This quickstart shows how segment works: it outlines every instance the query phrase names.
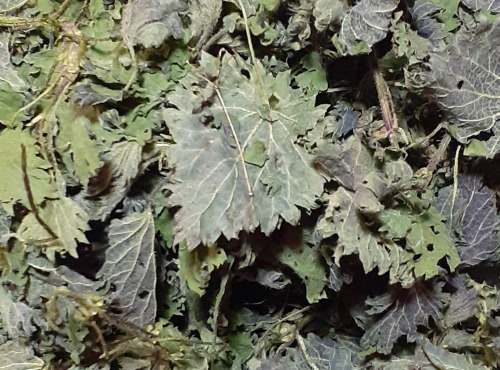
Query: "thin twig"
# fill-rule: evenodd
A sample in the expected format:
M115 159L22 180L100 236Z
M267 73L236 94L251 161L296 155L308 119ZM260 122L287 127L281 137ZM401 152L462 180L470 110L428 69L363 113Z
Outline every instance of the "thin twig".
M406 150L420 145L426 142L432 138L434 136L442 129L444 125L442 121L430 134L420 140L409 145L405 148Z
M314 370L318 370L320 369L316 366L307 352L303 339L300 334L296 333L298 334L296 335L299 346L300 347L309 366Z
M21 144L21 161L23 180L24 184L27 194L28 200L31 210L30 210L33 214L36 219L39 223L47 232L54 239L58 239L58 237L39 215L38 209L34 201L33 195L30 184L27 171L27 167L26 148L24 144Z
M398 125L397 116L395 112L395 109L392 97L388 85L379 69L377 57L373 52L370 65L372 69L373 74L382 115L385 127L388 132L392 130L398 130Z
M458 162L462 146L459 145L456 151L455 156L453 174L454 183L453 184L453 192L451 205L450 212L450 224L452 224L453 214L453 210L456 198L458 191Z
M219 90L218 86L211 81L206 78L207 77L202 76L206 81L213 85L214 88L222 107L229 124L232 134L235 140L238 152L239 153L238 160L242 160L241 161L243 168L243 172L245 180L247 187L249 198L254 196L250 183L249 178L247 171L243 154L237 135L226 107L222 97Z
M244 20L248 44L249 47L252 60L252 65L253 63L254 67L258 64L256 64L256 59L255 54L252 43L250 30L248 24L248 20L247 16L246 11L241 0L237 0L241 8L242 13Z

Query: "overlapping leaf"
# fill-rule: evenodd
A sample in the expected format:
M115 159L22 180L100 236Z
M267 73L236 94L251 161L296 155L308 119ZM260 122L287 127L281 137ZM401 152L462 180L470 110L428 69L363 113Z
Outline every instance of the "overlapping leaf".
M142 213L132 213L121 220L117 219L113 220L109 228L109 241L110 245L106 252L106 260L97 276L115 287L111 295L126 321L136 324L140 327L144 327L154 322L157 307L155 294L156 276L156 267L154 251L154 235L155 231L153 218L150 209Z
M409 289L402 289L395 286L389 292L392 300L392 304L384 314L364 335L361 340L362 346L366 348L373 347L377 351L384 354L390 353L395 343L401 336L405 336L408 342L414 342L416 339L418 326L423 325L427 327L430 316L435 320L441 320L442 316L441 310L448 297L441 292L441 285L437 284L430 290L423 282L419 282Z
M181 38L183 34L183 27L182 22L179 16L180 11L186 10L186 4L181 0L136 0L127 5L124 12L122 24L122 36L128 47L132 47L140 43L146 47L159 47L164 40L171 35L176 38Z
M211 86L201 78L201 84L208 87L195 95L186 88L200 91L192 77L185 78L186 89L180 89L170 96L170 101L179 108L165 111L165 119L177 144L171 147L171 163L174 167L176 184L170 185L173 193L169 200L174 205L182 207L176 215L177 225L176 240L186 240L191 250L201 242L211 244L222 234L229 239L237 236L241 230L250 231L259 226L267 234L274 230L282 219L296 225L300 216L299 206L308 209L315 207L315 201L322 191L323 178L312 168L312 156L296 143L298 135L303 135L324 113L324 107L314 107L314 96L304 97L300 90L290 88L290 78L288 73L282 73L275 77L264 73L259 66L252 67L239 58L226 55L218 67L218 61L210 57L205 59L205 70L198 72L217 74L217 69L221 67L219 83L221 95L237 137L235 137L220 102ZM247 183L237 147L237 139L244 153L245 165L248 175ZM204 98L208 104L208 108L203 108ZM249 196L248 183L254 196ZM209 123L213 118L214 126Z
M498 0L462 0L463 4L464 4L468 7L476 11L482 9L487 10L491 12L496 12L496 13L500 12L500 1Z
M474 265L486 260L498 259L498 252L500 245L500 240L498 236L499 219L497 215L496 199L495 192L483 185L481 177L473 174L458 176L458 192L454 198L452 186L441 189L436 200L436 205L446 219L448 228L451 231L463 264Z
M362 359L359 353L361 349L352 338L346 338L338 337L334 340L329 337L321 338L311 333L305 338L301 338L303 345L302 349L296 348L288 349L285 357L281 358L278 357L266 360L262 364L259 370L283 370L287 369L294 370L308 369L313 365L318 369L328 369L351 370L358 369L361 365Z
M27 175L32 191L35 203L40 203L46 198L56 198L55 187L46 171L51 165L45 160L38 156L38 151L33 138L25 131L4 129L0 135L0 158L2 158L2 173L0 177L0 202L14 202L21 201L24 205L29 207L28 197L26 187L23 179L22 162L22 152L21 145L26 146L26 159Z
M450 112L450 118L455 126L457 139L463 142L482 132L491 130L495 135L487 141L488 156L492 157L500 151L500 93L500 51L496 44L500 36L500 21L494 24L481 26L474 34L468 31L460 31L449 46L449 49L445 55L435 54L431 57L432 72L436 81L434 85L437 97L442 106Z
M356 45L359 49L358 43L363 41L368 49L377 42L385 38L389 29L390 21L393 12L396 8L398 4L398 0L361 0L352 8L348 11L342 23L342 27L339 39L346 49L348 54L357 54ZM366 52L370 50L370 49L364 51Z

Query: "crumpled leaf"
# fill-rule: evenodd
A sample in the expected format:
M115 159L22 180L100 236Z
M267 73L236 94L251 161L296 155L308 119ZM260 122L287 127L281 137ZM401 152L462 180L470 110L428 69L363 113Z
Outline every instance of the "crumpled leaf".
M22 152L21 146L23 143L26 149L27 174L35 203L40 203L46 198L56 198L55 187L52 183L46 170L51 166L48 162L38 156L38 151L35 140L27 132L16 130L4 129L0 134L0 159L2 157L0 183L0 202L14 202L21 201L25 206L30 207L28 200L26 188L23 179L23 173L21 163Z
M332 22L339 21L341 20L345 12L345 5L342 1L336 0L319 0L315 3L313 12L314 20L314 26L318 32L322 32L326 31Z
M303 342L303 348L288 348L285 356L281 358L277 355L274 357L263 361L259 370L301 370L311 368L311 364L317 367L315 369L327 369L352 370L360 368L362 364L362 356L359 356L360 348L353 339L346 337L336 336L335 341L328 336L321 338L310 332L307 337L299 339Z
M412 223L411 228L406 238L408 245L411 249L418 257L415 263L415 273L417 277L423 276L427 279L432 277L438 274L438 263L442 258L446 258L450 270L453 272L460 262L460 259L456 247L452 241L448 231L442 221L443 219L441 215L434 207L431 207L415 217Z
M290 77L288 73L280 73L275 77L263 73L260 64L253 69L241 59L226 54L222 60L219 84L222 97L236 133L234 138L219 100L213 96L213 89L209 84L204 92L193 97L193 92L178 88L169 100L179 109L166 109L164 118L176 143L170 149L170 162L175 168L174 178L177 183L169 186L173 192L169 200L172 205L182 206L176 215L176 241L186 240L190 250L200 243L211 244L222 234L229 239L236 237L241 230L252 231L259 225L264 233L268 234L273 231L282 219L291 224L296 224L300 216L299 207L310 209L315 207L315 200L322 191L323 178L311 167L313 157L296 143L297 137L313 126L324 113L324 107L314 107L315 96L305 97L300 90L290 88ZM253 197L249 196L248 188L235 140L238 140L244 153L258 141L264 145L267 158L262 166L245 162ZM218 60L205 55L205 68L215 74ZM196 104L203 105L204 94L212 103L210 108L197 114ZM198 89L192 77L186 77L187 89ZM201 123L214 117L215 127ZM242 71L248 73L250 78L245 77Z
M91 140L87 128L90 122L87 118L75 112L74 107L68 104L62 105L61 103L58 108L59 133L57 137L56 146L58 151L61 155L64 163L71 174L74 174L81 184L86 187L91 176L95 174L100 165L99 154L99 149L95 141Z
M2 206L1 202L0 204L0 245L6 244L11 236L9 236L11 223L11 218L7 213Z
M205 289L209 282L212 272L226 261L227 257L223 249L218 247L215 245L209 247L201 246L193 251L188 251L185 245L181 244L179 248L179 273L186 281L190 290L201 296L205 293Z
M149 209L141 213L133 213L120 220L116 219L112 220L109 229L109 247L106 251L106 256L104 264L96 276L115 286L111 296L126 321L143 328L154 322L157 308L155 292L156 280L156 267L154 249L154 239L155 229L151 211Z
M33 348L17 340L10 340L0 345L0 369L23 370L36 370L45 368L45 364L44 360L36 356L35 356Z
M26 82L20 77L12 64L10 60L10 54L8 46L10 33L6 32L0 32L0 81L3 81L9 84L12 90L18 93L22 92L27 88Z
M491 12L496 13L500 12L500 1L498 0L462 0L462 3L468 7L475 11L483 9Z
M389 29L390 21L393 12L396 8L398 4L398 0L360 0L355 6L348 10L344 18L339 36L339 41L346 49L346 53L354 55L358 53L356 48L359 48L359 42L363 42L368 49L362 52L369 52L370 48L377 42L385 38Z
M11 339L16 339L20 337L28 338L32 334L35 329L35 327L31 321L33 314L33 309L24 303L14 301L12 296L4 287L0 287L0 319L2 323L2 329L6 331Z
M138 44L142 44L145 48L154 47L159 47L167 37L172 36L177 39L183 36L184 30L179 12L186 10L187 6L185 2L181 0L135 0L127 5L124 11L121 32L127 47L132 47Z
M467 283L469 279L466 279L466 275L459 275L451 279L451 285L457 289L451 296L449 306L446 311L444 318L444 324L449 328L456 324L464 321L474 316L478 310L479 302L479 291L468 285Z
M101 158L105 164L100 170L95 178L90 180L89 188L84 195L88 199L80 199L79 202L82 206L89 214L90 219L95 220L104 220L124 198L131 185L133 180L138 175L142 154L142 146L138 143L134 141L123 141L112 145L111 149L105 152Z
M410 289L403 289L394 285L389 289L389 293L392 303L383 316L379 319L366 331L361 340L361 346L365 348L373 347L378 352L384 354L389 354L397 340L402 336L405 336L408 342L413 342L417 339L418 326L422 325L428 328L428 320L430 316L437 321L442 320L442 315L441 310L447 299L447 295L441 292L442 284L436 282L432 288L427 287L425 283L419 281L413 285Z
M469 357L463 354L453 353L439 346L433 345L428 339L424 338L422 345L423 350L432 365L439 369L447 369L454 370L452 369L463 370L485 370L488 369L484 366L476 365L472 363Z
M470 138L484 131L492 130L494 136L487 141L488 157L492 157L500 151L500 128L499 124L500 118L500 62L500 51L497 45L497 41L500 37L500 21L492 25L483 25L473 33L461 30L453 39L445 55L433 53L430 62L433 76L436 81L433 86L439 102L450 114L450 119L456 130L456 137L460 142L465 142Z
M431 45L436 46L438 42L444 38L443 26L435 19L435 15L440 12L440 7L427 0L416 0L413 6L409 8L410 13L412 16L417 28L418 34L429 41Z
M77 241L83 243L88 243L87 237L83 234L91 228L88 224L89 219L88 215L76 202L69 198L65 197L56 200L48 201L44 207L39 209L40 216L44 221L58 237L55 241L43 226L42 227L33 214L27 215L23 220L19 228L18 233L22 236L24 240L32 240L34 241L49 240L44 246L44 250L49 260L53 261L55 257L55 253L68 253L73 257L77 258Z
M324 238L337 235L338 239L334 252L335 263L339 266L341 257L353 254L357 254L364 267L366 274L378 266L379 274L383 274L390 269L392 262L390 252L390 247L385 245L376 234L372 233L364 222L356 204L355 194L343 188L340 188L325 198L328 202L324 217L318 222L317 229Z
M440 190L435 201L437 208L446 219L448 228L456 245L462 264L475 265L486 260L497 260L499 256L500 239L497 234L500 222L497 213L496 196L494 191L483 185L481 176L473 174L459 174L458 179L458 191L453 201L453 185L449 186Z
M305 243L303 245L297 246L285 246L281 252L277 255L277 259L282 263L290 267L303 281L306 287L306 297L309 303L313 304L326 297L326 293L324 290L326 283L326 276L325 267L322 261L320 250L313 248Z

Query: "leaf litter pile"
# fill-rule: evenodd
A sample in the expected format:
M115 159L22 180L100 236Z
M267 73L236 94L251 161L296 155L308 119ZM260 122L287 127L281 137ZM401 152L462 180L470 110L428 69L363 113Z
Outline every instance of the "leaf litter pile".
M500 0L128 0L0 0L0 368L13 369L488 369L500 367L500 245L497 197L500 190Z

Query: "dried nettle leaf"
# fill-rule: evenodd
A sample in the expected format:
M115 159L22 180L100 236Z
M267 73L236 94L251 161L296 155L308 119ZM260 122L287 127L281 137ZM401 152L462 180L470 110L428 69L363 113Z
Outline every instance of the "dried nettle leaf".
M142 213L136 212L128 215L122 219L114 219L111 223L108 234L110 246L106 251L106 258L104 264L96 276L113 285L114 289L110 296L120 311L120 315L127 321L143 328L154 322L157 308L155 292L156 280L156 267L154 251L154 236L155 232L154 223L151 211L148 209Z
M450 118L456 130L456 138L462 142L466 142L471 138L483 132L491 131L494 135L486 142L488 157L492 157L500 151L500 50L497 45L500 38L500 21L493 24L482 24L473 32L461 29L452 40L445 54L433 53L431 59L432 74L436 81L434 85L436 95L440 103L450 114Z
M338 40L345 49L347 54L355 55L361 53L367 53L375 43L385 38L389 30L390 22L392 15L398 4L399 0L361 0L355 6L348 10L343 20L340 34L338 36Z
M310 209L315 207L315 201L322 191L323 179L312 167L312 156L297 144L297 138L313 126L325 114L324 106L315 107L315 95L306 96L298 89L291 89L290 73L280 73L275 77L264 73L260 64L253 67L238 57L225 55L219 65L218 59L205 55L200 74L210 72L216 76L220 67L219 87L225 109L214 94L214 87L202 78L189 76L183 80L186 88L179 88L169 96L169 101L179 109L166 109L164 116L176 143L170 149L171 157L170 162L175 168L174 178L176 183L170 186L173 192L169 200L172 205L182 207L177 213L176 241L187 240L188 248L193 249L200 243L211 244L222 234L228 239L236 237L240 231L251 231L260 226L263 232L269 235L283 220L295 225L300 219L299 207ZM237 139L246 158L257 149L264 158L245 161L248 183L245 176L236 143ZM227 120L225 108L232 122ZM249 185L254 196L249 196ZM231 124L237 136L232 135ZM199 84L206 87L200 91Z

